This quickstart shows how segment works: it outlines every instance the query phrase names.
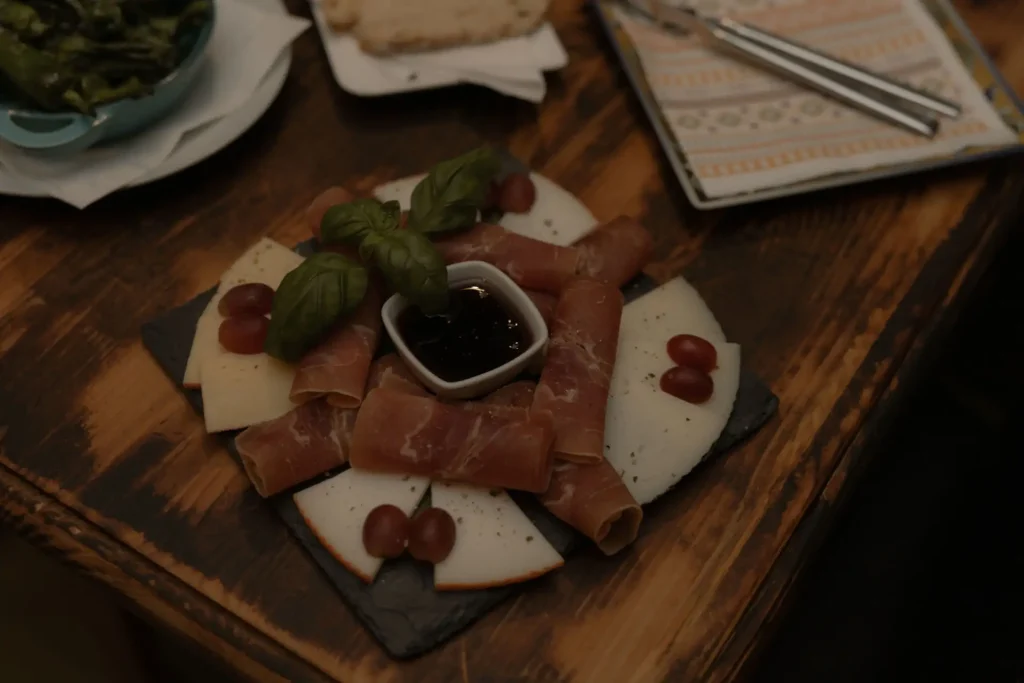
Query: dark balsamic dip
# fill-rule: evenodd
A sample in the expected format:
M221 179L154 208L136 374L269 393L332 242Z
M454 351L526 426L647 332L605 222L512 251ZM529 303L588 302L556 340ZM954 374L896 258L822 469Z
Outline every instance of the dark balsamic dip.
M417 306L409 306L398 315L397 323L399 332L409 349L428 370L446 382L458 382L484 373L506 364L526 351L532 342L525 324L510 307L483 284L466 284L453 288L450 293L448 310L441 314L426 316Z

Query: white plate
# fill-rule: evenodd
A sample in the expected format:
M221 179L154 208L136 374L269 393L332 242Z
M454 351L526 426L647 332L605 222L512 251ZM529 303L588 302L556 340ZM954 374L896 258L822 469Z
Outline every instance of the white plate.
M242 135L267 111L282 89L291 65L292 53L290 45L282 53L251 97L242 107L221 119L185 134L179 144L167 159L151 171L127 186L134 187L161 179L185 169L206 159L221 150ZM21 180L8 174L0 167L0 194L4 195L28 197L44 197L49 195L24 184ZM284 6L273 0L252 0L263 6L285 12Z
M376 57L362 52L355 37L334 32L327 23L317 0L310 0L311 11L336 81L342 89L356 96L378 96L443 87L464 83L473 83L511 94L517 92L521 84L540 77L540 72L562 69L568 62L568 56L552 26L548 22L531 35L503 40L488 46L471 46L437 51L422 55L404 55L396 57Z

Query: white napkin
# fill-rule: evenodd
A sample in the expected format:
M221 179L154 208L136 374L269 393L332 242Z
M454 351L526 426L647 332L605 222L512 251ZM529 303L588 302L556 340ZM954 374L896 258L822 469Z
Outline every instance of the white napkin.
M873 70L886 73L960 102L965 112L957 120L942 120L936 138L928 140L875 119L714 50L695 37L679 37L620 11L617 16L639 53L646 77L667 123L686 154L690 168L708 197L721 197L877 167L946 157L968 147L1006 145L1017 139L984 96L940 26L918 0L718 0L714 12L797 40Z
M217 0L217 21L201 71L185 99L168 117L146 131L113 144L96 147L68 160L48 159L32 155L9 145L0 145L0 163L17 182L76 206L82 208L127 185L149 172L169 156L185 133L227 115L242 106L253 93L285 47L309 26L309 21L282 13L262 9L245 0Z

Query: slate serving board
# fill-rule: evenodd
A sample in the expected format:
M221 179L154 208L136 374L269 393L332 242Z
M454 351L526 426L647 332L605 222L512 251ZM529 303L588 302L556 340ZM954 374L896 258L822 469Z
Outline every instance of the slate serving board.
M341 593L347 604L391 656L402 659L418 656L444 643L516 591L527 590L532 583L476 591L438 592L434 590L432 568L407 557L384 563L373 584L367 585L347 570L318 542L304 522L292 498L293 493L323 480L333 472L269 499L279 515ZM142 329L143 343L169 377L180 386L182 381L197 321L217 289L213 288L144 325ZM704 460L727 451L759 429L777 410L778 400L759 378L743 370L736 403L723 433ZM513 498L547 539L563 556L567 556L587 540L545 510L533 495L510 491ZM641 276L623 288L627 303L644 295L658 285L647 276ZM199 415L203 412L201 391L181 388ZM507 155L502 173L527 170L518 160ZM315 249L313 240L299 244L295 251L308 256ZM238 459L234 446L235 431L222 434L230 452ZM389 345L385 334L382 347Z

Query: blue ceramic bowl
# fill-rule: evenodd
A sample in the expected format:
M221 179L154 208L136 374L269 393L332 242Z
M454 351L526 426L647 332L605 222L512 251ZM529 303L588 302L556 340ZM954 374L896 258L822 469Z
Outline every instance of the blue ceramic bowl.
M151 125L171 112L187 93L199 72L215 23L215 0L211 5L210 16L206 23L184 38L185 44L192 43L189 53L177 69L156 84L152 93L142 98L121 100L98 107L94 116L75 113L51 113L16 107L0 101L0 138L26 151L50 157L66 157L82 151L102 141L110 141L133 134Z

